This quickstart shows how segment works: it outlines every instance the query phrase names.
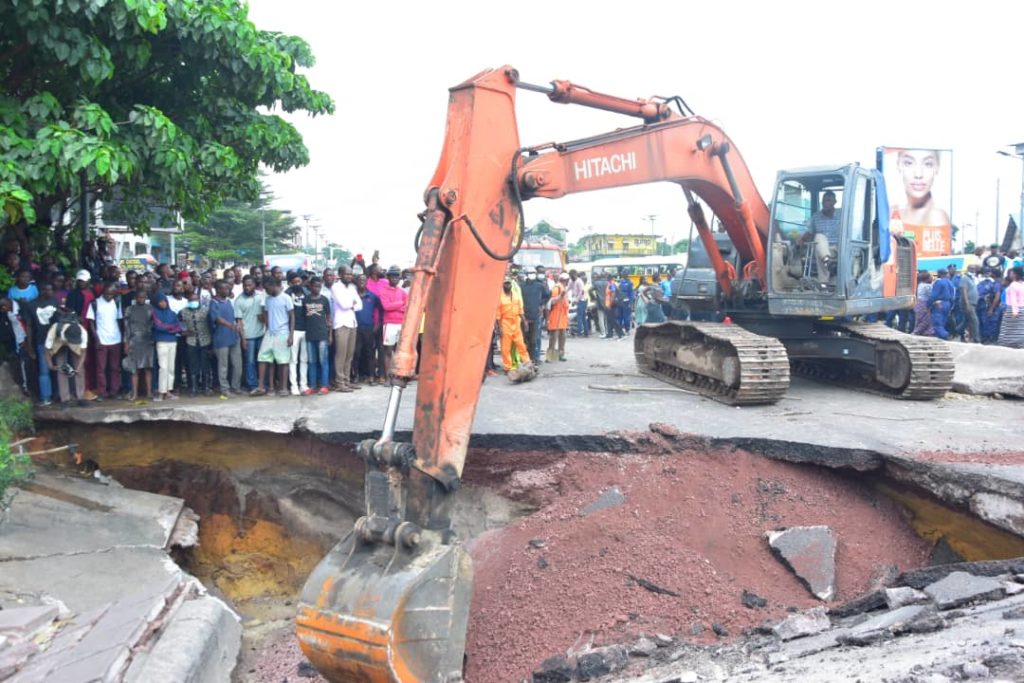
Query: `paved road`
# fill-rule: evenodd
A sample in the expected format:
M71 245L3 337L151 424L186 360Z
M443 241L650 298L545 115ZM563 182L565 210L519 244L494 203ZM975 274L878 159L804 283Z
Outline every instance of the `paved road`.
M500 376L489 378L484 385L474 425L474 437L478 445L528 446L558 440L568 447L586 447L588 440L600 447L600 436L621 431L644 431L654 422L671 424L682 431L710 437L779 440L834 447L867 449L889 454L929 451L1023 451L1024 409L1020 401L950 395L947 399L930 402L906 402L794 378L787 397L775 405L739 408L725 406L637 374L632 355L632 340L609 341L592 338L568 340L569 361L544 364L536 382L513 386ZM39 418L85 422L133 423L138 421L171 420L283 433L302 429L330 439L354 440L375 435L380 429L389 388L369 387L353 394L289 398L182 400L138 407L112 401L84 409L40 411ZM399 431L411 429L415 397L415 386L406 391L399 421Z

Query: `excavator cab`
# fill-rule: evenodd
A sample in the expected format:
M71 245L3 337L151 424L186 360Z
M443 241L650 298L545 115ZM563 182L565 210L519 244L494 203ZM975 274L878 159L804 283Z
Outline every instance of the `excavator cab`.
M912 305L912 282L903 284L904 300L892 300L899 293L893 256L894 250L902 254L908 273L912 273L912 246L900 239L893 244L888 232L888 209L884 185L872 170L851 164L837 168L815 168L780 172L772 202L768 258L769 287L768 292L769 312L776 315L821 316L864 315Z

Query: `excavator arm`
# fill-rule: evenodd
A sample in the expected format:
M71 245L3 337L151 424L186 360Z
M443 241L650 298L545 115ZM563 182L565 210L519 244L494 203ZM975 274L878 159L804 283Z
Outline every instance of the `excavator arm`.
M307 658L331 681L362 682L460 681L471 586L471 562L451 528L451 510L463 469L504 272L521 238L522 200L658 181L676 182L685 190L700 236L711 246L715 243L694 194L703 199L720 218L756 279L764 280L768 209L757 193L745 164L722 131L706 119L676 114L666 99L624 100L558 80L548 87L521 83L514 68L485 71L450 90L446 136L439 163L427 187L408 306L396 352L391 392L380 439L363 441L357 448L367 467L364 491L367 512L310 575L300 600L296 632ZM545 92L552 101L585 105L641 118L642 126L547 148L520 149L515 116L516 88ZM403 391L415 375L417 339L424 320L412 444L395 442L394 434ZM724 290L732 290L730 272L714 248L709 248Z

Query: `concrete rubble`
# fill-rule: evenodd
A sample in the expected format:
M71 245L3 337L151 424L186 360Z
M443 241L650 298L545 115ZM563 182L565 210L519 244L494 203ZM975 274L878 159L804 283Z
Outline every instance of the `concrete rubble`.
M715 646L681 644L658 651L651 657L635 658L629 671L600 678L601 683L667 683L695 675L700 680L724 680L744 682L844 682L885 680L910 682L970 680L974 679L1019 681L1024 670L1024 592L1010 596L1004 586L1024 586L1024 578L1012 572L987 575L999 568L1017 568L1022 559L996 562L965 563L954 569L936 567L902 575L893 585L876 591L882 598L858 599L831 611L830 617L822 606L794 614L770 628L756 629L734 644ZM920 590L903 582L918 584L926 575L930 571L932 580ZM887 607L887 596L895 606Z
M955 392L972 395L990 395L997 394L1024 398L1024 374L1021 370L1024 366L1024 350L997 346L951 342L947 344L951 351L955 365L955 370L952 387Z
M13 683L110 681L132 683L172 683L228 680L240 645L241 625L236 613L173 563L168 553L173 543L195 538L195 516L177 499L50 473L42 473L16 496L0 534L0 679L10 676Z
M766 537L772 552L789 568L814 596L824 601L831 600L835 594L835 557L836 541L832 530L825 526L812 526L808 527L797 527L767 532Z

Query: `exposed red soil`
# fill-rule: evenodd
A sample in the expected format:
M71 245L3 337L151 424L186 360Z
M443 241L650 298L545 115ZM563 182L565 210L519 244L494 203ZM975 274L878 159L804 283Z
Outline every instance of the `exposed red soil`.
M639 455L520 453L506 463L504 454L480 453L468 478L483 480L501 493L539 505L539 511L503 529L486 533L469 545L475 564L474 594L468 634L467 683L497 683L523 680L543 658L587 645L628 641L640 633L666 633L701 643L715 640L711 624L722 624L733 637L745 628L784 616L787 607L807 608L820 604L770 552L763 536L766 530L797 525L829 525L837 536L837 601L847 600L870 588L874 574L889 564L906 569L924 564L930 548L904 522L897 507L871 490L823 469L774 461L732 449L707 450L689 445L675 453ZM625 504L581 517L578 511L615 485L627 496ZM744 589L768 599L767 609L747 609L739 602ZM638 586L629 574L679 593L679 597L657 594ZM533 539L543 542L543 548L530 547Z

